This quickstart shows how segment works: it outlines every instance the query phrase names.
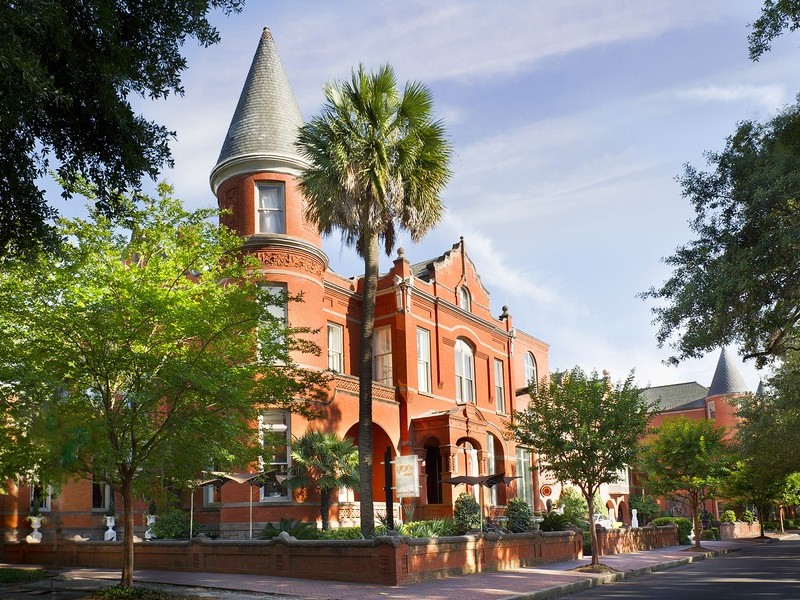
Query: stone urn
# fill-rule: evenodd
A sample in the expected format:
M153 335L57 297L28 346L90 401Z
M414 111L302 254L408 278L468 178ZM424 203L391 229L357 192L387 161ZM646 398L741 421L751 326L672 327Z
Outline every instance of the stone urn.
M114 529L116 522L116 516L107 515L105 518L105 523L108 529L104 533L104 541L117 541L117 534Z
M26 537L26 542L31 543L40 543L42 538L42 534L39 530L45 519L40 515L32 515L26 518L30 521L33 532Z

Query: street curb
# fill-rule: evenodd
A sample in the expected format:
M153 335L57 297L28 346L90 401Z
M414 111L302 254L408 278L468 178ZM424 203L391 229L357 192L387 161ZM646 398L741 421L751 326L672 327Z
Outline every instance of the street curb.
M666 561L622 572L610 574L599 574L586 579L550 587L543 589L505 597L503 600L547 600L575 593L596 587L629 579L646 574L674 568L741 550L739 547L733 547L693 554L680 559Z

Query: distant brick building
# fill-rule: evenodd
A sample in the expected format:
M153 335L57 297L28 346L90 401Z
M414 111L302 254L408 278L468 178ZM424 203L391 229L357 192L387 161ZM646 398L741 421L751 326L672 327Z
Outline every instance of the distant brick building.
M738 406L738 399L749 392L732 355L723 347L709 388L695 382L689 382L652 387L645 389L643 393L646 399L657 406L658 412L649 425L654 428L668 420L683 417L688 419L713 421L716 426L724 427L729 438L735 434L739 421L736 413ZM721 506L719 502L708 499L704 508L718 518ZM680 511L680 507L661 499L660 504L668 510Z
M450 476L498 473L519 477L512 484L482 491L489 511L501 510L509 497L521 496L540 511L553 487L540 479L531 452L504 437L504 424L513 410L525 408L529 383L548 374L548 344L515 328L507 308L492 313L490 299L462 239L438 257L412 263L400 249L389 271L380 276L376 304L373 389L374 489L377 513L381 513L384 484L383 453L389 447L392 457L409 454L420 459L419 498L394 503L395 518L404 510L415 519L449 516L457 494L475 489L441 483ZM342 276L330 270L318 230L303 219L304 200L297 187L297 178L306 165L293 146L302 118L268 28L264 30L210 182L220 207L228 212L221 220L245 239L245 247L259 259L265 285L303 297L303 303L290 303L281 316L291 325L317 330L315 341L323 351L320 356L306 355L296 357L306 367L336 371L324 419L309 423L302 417L279 411L265 411L259 425L290 440L312 427L358 439L358 332L360 327L363 278ZM235 483L201 488L193 497L196 519L224 537L246 537L252 492L255 529L284 518L314 520L319 512L314 497L305 502L276 482L257 488ZM103 482L82 481L68 484L56 498L41 490L44 511L49 511L64 535L79 534L102 537L102 516L112 496ZM32 489L12 487L10 496L0 496L1 523L8 537L24 537L27 529L22 518L28 510ZM334 525L355 525L359 520L358 491L343 489L330 514ZM265 468L286 472L291 460L287 449Z

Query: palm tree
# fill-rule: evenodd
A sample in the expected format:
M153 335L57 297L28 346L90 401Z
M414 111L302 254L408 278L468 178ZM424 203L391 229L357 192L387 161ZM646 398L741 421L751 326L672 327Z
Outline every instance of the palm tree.
M326 101L321 114L299 129L297 148L311 163L300 179L300 188L307 200L305 218L326 235L339 228L346 244L354 246L364 260L364 274L359 366L359 413L358 446L359 454L361 531L366 539L374 532L374 513L372 489L373 446L372 441L372 353L375 301L378 273L378 247L381 242L388 256L394 250L397 227L408 231L413 241L418 241L441 218L443 206L439 195L450 175L449 163L452 151L441 122L432 118L432 97L425 85L410 81L400 94L393 69L385 64L376 73L367 74L362 66L353 71L350 81L335 81L324 86Z
M291 489L296 488L317 489L320 494L320 512L323 530L329 529L329 515L332 493L342 487L355 488L359 484L358 469L358 451L350 438L341 439L338 435L309 430L301 437L294 440L291 451L293 466L285 485Z

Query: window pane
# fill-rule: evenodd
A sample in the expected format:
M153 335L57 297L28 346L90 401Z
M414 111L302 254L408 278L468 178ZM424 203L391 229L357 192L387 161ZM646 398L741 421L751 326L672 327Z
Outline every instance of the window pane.
M279 483L275 475L286 475L290 464L290 428L289 413L284 411L268 411L259 418L259 425L262 433L264 447L268 450L267 459L263 467L263 471L271 475L262 486L261 498L284 498L288 496L287 490L283 483Z
M275 184L270 185L266 184L259 184L257 188L257 233L285 233L285 218L284 189L283 185Z
M343 372L343 328L339 325L328 322L328 368L337 372Z
M373 380L385 385L393 385L392 372L391 339L391 330L388 326L375 330L373 340Z
M505 412L504 370L502 361L495 359L494 364L495 389L496 403L496 411L501 413Z
M430 353L430 333L424 329L418 328L417 333L418 376L418 388L420 392L431 393L431 376Z

